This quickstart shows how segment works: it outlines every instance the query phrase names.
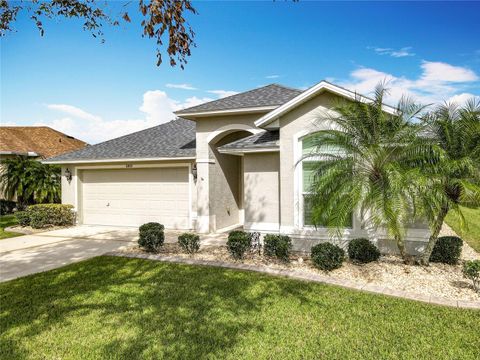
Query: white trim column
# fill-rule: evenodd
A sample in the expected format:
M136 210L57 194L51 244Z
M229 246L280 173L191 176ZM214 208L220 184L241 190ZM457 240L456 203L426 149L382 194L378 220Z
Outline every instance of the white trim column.
M196 231L200 233L209 233L211 229L210 199L209 192L209 182L210 164L214 163L214 160L206 159L198 159L196 163L197 163L197 227Z

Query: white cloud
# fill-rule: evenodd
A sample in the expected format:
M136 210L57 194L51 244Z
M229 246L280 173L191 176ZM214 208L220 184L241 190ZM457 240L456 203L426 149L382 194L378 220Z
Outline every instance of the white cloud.
M198 105L204 102L214 100L207 97L202 98L192 97L188 98L181 102L170 98L166 92L159 90L148 90L143 95L143 100L139 110L145 115L136 119L105 119L101 116L92 114L78 107L67 104L46 104L47 108L54 111L53 115L61 113L61 117L39 122L32 124L37 126L42 125L48 126L87 142L93 144L158 125L172 120L176 118L173 112L188 107Z
M214 99L206 97L200 98L194 96L189 98L188 97L185 101L176 104L176 110L178 110L195 106L199 105L206 102L213 101Z
M223 90L210 90L206 92L217 95L220 98L231 96L239 93L235 91Z
M460 104L464 102L471 94L465 91L468 88L474 86L480 86L477 82L479 79L478 75L470 69L439 62L431 62L425 61L420 64L421 74L418 78L409 78L402 76L398 76L370 68L360 68L351 72L349 80L339 84L364 95L370 95L378 83L386 80L389 93L386 101L393 104L399 100L402 95L408 95L425 104L443 102L452 98Z
M389 56L398 58L403 57L413 56L416 54L412 52L411 51L412 47L405 47L395 50L397 49L389 48L382 48L378 47L372 48L373 47L368 47L368 49L373 49L377 54L382 55L387 55Z
M69 105L63 104L46 104L47 108L61 112L75 117L81 119L89 121L89 120L94 121L98 120L100 118L99 117L89 113L77 107Z
M425 81L453 82L467 82L480 80L478 76L474 71L464 67L454 66L446 63L440 62L432 62L424 61L421 66L423 70L422 78L421 79Z
M458 94L451 97L446 100L447 103L454 103L459 105L464 104L470 99L473 98L477 98L479 102L480 101L480 97L470 93L460 93L462 94Z
M280 75L279 75L273 74L275 75L270 75L264 77L267 79L275 79L280 77Z
M187 90L198 90L190 84L182 83L184 84L177 84L167 83L165 86L168 88L173 88Z

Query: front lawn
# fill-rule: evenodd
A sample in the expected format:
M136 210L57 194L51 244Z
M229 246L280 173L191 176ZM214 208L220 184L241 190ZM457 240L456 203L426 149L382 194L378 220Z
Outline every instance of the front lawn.
M0 240L17 236L24 235L22 234L11 232L6 232L4 229L7 227L15 225L18 223L14 215L4 215L0 216Z
M0 359L24 358L41 359L63 358L94 359L102 358L227 359L280 359L304 358L365 359L379 358L426 359L478 359L480 355L480 311L453 309L311 283L254 273L217 268L169 264L147 260L107 257L99 257L59 269L0 284Z
M460 226L460 222L458 216L452 213L449 213L446 219L447 224L473 248L478 252L480 252L480 209L476 209L464 207L461 207L462 212L464 215L468 228L461 230Z

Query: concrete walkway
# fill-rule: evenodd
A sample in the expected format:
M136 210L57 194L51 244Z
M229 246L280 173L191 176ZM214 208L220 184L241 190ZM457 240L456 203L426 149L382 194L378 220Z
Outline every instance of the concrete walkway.
M81 225L74 227L0 240L0 282L5 281L32 274L57 268L72 263L98 256L111 251L120 250L137 244L138 238L138 227L125 227L86 225ZM226 234L208 234L201 237L201 246L216 245L224 245L226 241ZM181 231L165 231L165 243L172 243L177 242Z

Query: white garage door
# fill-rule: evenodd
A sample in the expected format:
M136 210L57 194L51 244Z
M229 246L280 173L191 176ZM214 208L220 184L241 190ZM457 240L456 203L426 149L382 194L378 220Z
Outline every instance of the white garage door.
M189 196L188 167L183 167L173 168L162 168L107 170L83 170L83 181L81 198L82 204L82 222L86 224L132 226L138 226L147 222L158 222L164 224L166 228L177 229L186 229L190 228L189 219Z

